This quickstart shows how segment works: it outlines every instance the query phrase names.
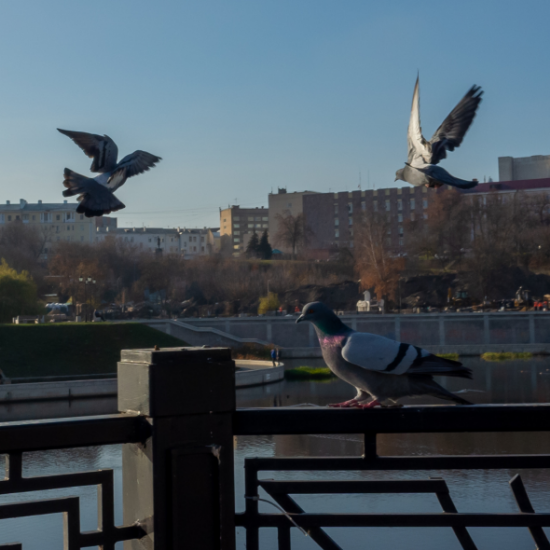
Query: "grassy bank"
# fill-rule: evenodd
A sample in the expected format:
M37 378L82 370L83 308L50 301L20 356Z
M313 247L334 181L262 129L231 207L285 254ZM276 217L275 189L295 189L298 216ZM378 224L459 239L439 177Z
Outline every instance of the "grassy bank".
M533 354L529 352L520 352L516 353L512 352L492 353L487 353L481 354L481 358L487 361L497 362L504 361L520 359L529 359L533 358Z
M139 323L119 323L115 324L101 323L67 323L69 324L19 325L0 325L0 367L8 377L51 376L78 374L111 373L116 372L117 363L120 359L120 351L124 349L151 348L157 345L161 347L176 347L187 345L180 340Z
M289 380L326 380L334 377L335 375L331 372L329 368L325 367L312 367L303 366L292 369L285 370L285 378Z

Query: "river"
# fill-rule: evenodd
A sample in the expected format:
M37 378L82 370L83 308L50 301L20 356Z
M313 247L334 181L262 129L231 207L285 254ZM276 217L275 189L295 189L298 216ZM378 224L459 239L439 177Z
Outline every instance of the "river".
M264 472L263 477L279 479L426 479L430 476L443 477L448 483L453 500L460 512L512 512L517 510L508 482L518 471L468 471L390 472ZM474 370L474 380L438 379L450 391L465 391L461 395L475 403L531 403L550 402L550 361L543 359L489 363L475 358L465 358L464 363ZM381 455L550 453L550 439L547 434L502 434L430 434L380 436L378 448ZM359 435L322 435L238 437L235 444L236 502L238 512L244 509L243 465L246 456L356 456L362 453L362 445ZM113 468L115 475L116 521L122 521L121 451L119 445L24 454L24 476L43 475ZM327 530L344 549L372 548L379 550L460 549L451 529L340 528ZM237 390L238 407L285 406L303 404L322 405L351 398L355 392L347 384L336 379L325 382L284 381L270 385ZM408 513L441 511L434 495L345 495L339 496L306 495L295 498L309 512L385 512ZM0 521L0 545L10 542L22 542L25 550L56 550L62 547L63 520L60 514L29 518ZM73 495L81 496L81 529L90 530L97 527L96 488L72 488L45 492L0 496L0 504ZM526 529L470 529L472 536L481 549L531 549L535 547ZM550 472L546 470L522 470L521 474L536 511L550 512ZM51 403L48 416L59 417L71 414L103 414L116 410L115 398L76 403ZM293 528L293 550L306 550L318 548L312 541ZM0 422L24 417L24 410L12 405L0 407ZM261 549L275 550L277 546L275 531L266 529L261 532ZM292 366L323 364L320 360L297 360ZM244 549L244 529L237 529L238 548ZM437 403L435 398L410 399L410 403ZM274 508L261 504L261 511L274 512Z

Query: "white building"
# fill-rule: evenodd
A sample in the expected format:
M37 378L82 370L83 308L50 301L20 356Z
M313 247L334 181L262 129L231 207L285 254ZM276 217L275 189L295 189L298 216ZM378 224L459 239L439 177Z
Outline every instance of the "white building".
M0 230L11 223L22 223L36 228L43 237L44 243L42 259L47 259L49 252L54 244L61 241L85 243L93 243L98 228L106 228L115 229L117 224L117 218L101 217L87 218L82 214L75 213L78 203L65 200L61 203L44 203L40 200L36 203L28 203L25 199L21 199L17 202L12 204L9 200L0 205Z
M120 228L114 229L98 227L95 242L100 242L110 237L114 237L135 246L139 249L152 252L163 252L169 254L182 254L187 259L216 253L216 246L219 251L219 232L216 240L216 231L207 228L201 229L173 228Z

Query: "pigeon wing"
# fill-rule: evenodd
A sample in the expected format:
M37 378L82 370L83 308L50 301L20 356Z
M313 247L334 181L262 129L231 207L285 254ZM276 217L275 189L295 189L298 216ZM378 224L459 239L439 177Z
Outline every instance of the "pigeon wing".
M400 343L384 337L372 334L355 332L347 339L342 351L343 358L350 363L368 370L387 374L400 375L404 374L411 375L441 375L471 378L471 370L462 366L460 362L450 360L438 357L419 347L404 343Z
M431 164L436 164L441 160L446 158L446 150L453 151L455 147L459 147L476 114L483 92L480 87L473 85L462 99L446 118L434 134L430 141L432 156L430 160Z
M438 186L445 184L461 189L470 189L475 187L479 184L477 180L463 180L453 176L443 168L437 165L415 166L410 165L410 167L423 173L429 178L431 184Z
M72 139L83 151L89 157L94 159L90 168L91 172L105 173L110 171L115 168L117 162L118 152L118 148L112 139L106 135L102 136L90 133L64 130L58 128L58 131Z
M419 90L419 78L417 77L413 95L410 118L407 137L408 145L408 164L421 164L428 163L431 156L431 145L425 139L422 134L420 119Z
M396 375L407 373L416 361L423 357L428 356L429 352L408 344L403 344L381 336L365 333L356 332L347 338L346 342L342 349L342 357L348 362L366 369L372 371Z
M127 178L137 175L149 170L157 164L162 158L141 150L137 150L123 158L118 164L115 170L108 180L107 185L112 191L123 185Z

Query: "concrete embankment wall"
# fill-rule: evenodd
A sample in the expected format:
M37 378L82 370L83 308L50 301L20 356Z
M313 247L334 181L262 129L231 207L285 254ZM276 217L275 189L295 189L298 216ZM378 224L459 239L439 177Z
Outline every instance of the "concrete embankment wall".
M488 351L529 351L535 353L550 353L550 312L530 312L526 313L447 314L395 315L361 315L343 316L342 320L355 330L377 334L423 347L438 353L456 352L465 355L476 355ZM178 337L192 345L233 346L243 342L255 342L263 344L274 344L283 348L283 357L319 357L318 341L311 323L301 323L296 325L294 317L258 317L250 318L186 319L182 321L145 321L148 325Z
M71 380L52 382L21 383L0 385L0 405L12 402L54 400L69 400L85 398L99 398L113 396L117 396L117 379L113 378L103 379ZM245 369L235 373L235 384L236 388L266 384L284 379L284 364L273 368L271 361L257 361L237 360L236 366Z

